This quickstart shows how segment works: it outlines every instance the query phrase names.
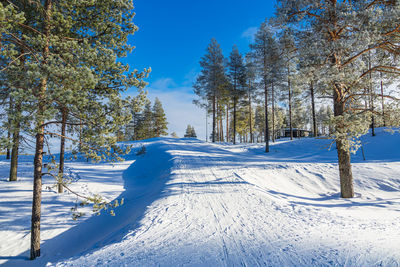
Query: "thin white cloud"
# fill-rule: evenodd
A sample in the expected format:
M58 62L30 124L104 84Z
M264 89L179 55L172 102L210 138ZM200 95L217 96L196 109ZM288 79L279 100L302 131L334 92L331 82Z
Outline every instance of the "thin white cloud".
M168 78L162 78L150 84L150 88L151 87L155 89L162 89L160 90L167 88L172 88L177 86L173 80L174 79Z
M257 32L258 28L259 27L250 27L244 31L241 36L241 37L246 39L250 42L254 41L254 37Z
M183 85L188 86L192 86L196 79L199 73L200 72L196 69L194 68L184 76L185 81L184 79Z

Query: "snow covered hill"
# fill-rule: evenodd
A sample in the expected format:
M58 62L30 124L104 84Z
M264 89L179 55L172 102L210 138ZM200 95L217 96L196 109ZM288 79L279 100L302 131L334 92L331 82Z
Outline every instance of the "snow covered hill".
M273 145L270 154L263 153L263 145L248 145L210 144L194 139L154 139L134 144L146 146L146 154L142 156L129 155L126 162L115 164L68 163L69 168L81 178L74 186L78 189L101 193L110 198L125 198L125 204L117 209L115 218L105 214L72 223L68 211L74 201L66 194L61 196L45 191L44 205L42 257L33 262L28 261L30 194L30 162L24 161L20 175L23 181L15 183L5 182L7 164L5 160L0 161L0 173L3 177L0 183L0 258L6 266L172 266L322 266L330 265L347 266L400 266L400 156L400 134L392 135L379 129L377 137L364 136L363 140L366 162L360 152L353 157L356 199L340 199L336 151L327 151L330 140L316 139L283 140Z

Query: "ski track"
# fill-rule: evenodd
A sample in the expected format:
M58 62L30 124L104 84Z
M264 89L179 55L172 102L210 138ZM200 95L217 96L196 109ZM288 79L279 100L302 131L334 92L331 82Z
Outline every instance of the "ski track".
M111 201L122 188L115 182L124 179L124 191L120 197L126 198L126 204L118 209L116 217L99 216L83 222L44 244L44 256L33 262L24 260L22 254L15 260L6 262L7 266L222 266L400 266L400 196L400 162L391 161L383 162L353 163L356 197L352 199L341 199L338 194L339 182L337 164L329 158L329 153L322 152L324 159L320 163L314 159L316 152L299 142L292 145L301 152L305 146L313 160L294 155L298 162L286 158L282 148L272 146L272 151L279 151L273 156L262 153L261 145L239 146L206 143L193 139L155 139L143 142L146 147L146 155L139 157L128 155L129 162L118 163L110 173L110 166L81 163L67 163L76 180L82 179L87 182L79 185L80 192L89 193L105 190ZM1 240L11 239L0 246L27 247L29 236L27 229L21 230L16 226L2 232ZM63 216L53 221L61 227L52 233L50 228L43 231L46 239L70 227ZM44 226L51 221L50 211L45 210L43 218ZM8 215L0 213L0 225L6 225ZM28 176L31 165L25 165L22 170ZM22 213L16 220L21 221L26 219ZM67 237L66 245L57 241ZM98 227L98 235L89 228ZM291 147L290 142L284 142L283 147ZM6 164L0 161L0 168L7 168ZM54 194L46 198L59 199ZM104 177L108 183L104 187ZM134 143L138 147L143 143ZM87 236L83 231L89 231Z
M86 254L61 262L50 264L60 266L280 266L381 266L400 266L400 236L397 230L400 226L399 208L400 201L395 192L388 208L388 199L377 199L365 192L366 197L352 200L338 199L337 165L332 163L288 163L266 162L261 156L245 151L235 154L219 145L213 145L197 141L185 142L171 139L163 142L163 149L172 156L173 166L169 178L158 199L148 206L139 224L132 225L122 240ZM365 166L354 164L355 175L367 172ZM376 177L385 176L389 168L382 165ZM379 214L371 217L359 214L371 209ZM400 186L387 181L389 187ZM389 214L388 219L378 215Z

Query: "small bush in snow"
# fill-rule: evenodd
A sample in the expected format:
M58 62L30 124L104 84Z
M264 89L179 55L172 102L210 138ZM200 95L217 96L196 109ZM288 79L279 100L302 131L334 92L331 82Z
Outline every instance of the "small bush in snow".
M136 153L137 156L144 155L146 152L146 147L144 146L142 146Z

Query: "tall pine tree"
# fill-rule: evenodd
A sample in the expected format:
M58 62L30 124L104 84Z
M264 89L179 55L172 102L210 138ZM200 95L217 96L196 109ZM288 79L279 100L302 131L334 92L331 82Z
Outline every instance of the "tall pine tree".
M166 116L160 100L156 97L155 100L152 110L154 132L155 137L165 136L168 134L167 131L168 129Z
M221 50L220 46L216 40L212 38L211 42L207 48L207 53L201 58L200 65L202 69L201 72L197 78L195 84L193 85L195 94L200 97L201 101L196 101L195 103L205 102L208 103L207 107L210 107L212 114L212 132L211 136L212 142L216 141L217 135L216 137L217 132L216 125L217 127L218 105L218 101L223 97L223 92L227 86L227 81L225 73L224 57Z
M236 144L236 135L237 111L239 100L243 97L245 93L246 83L246 69L244 64L242 55L239 52L237 46L234 46L230 55L228 65L228 77L230 81L230 91L229 93L232 99L233 107L233 144Z

